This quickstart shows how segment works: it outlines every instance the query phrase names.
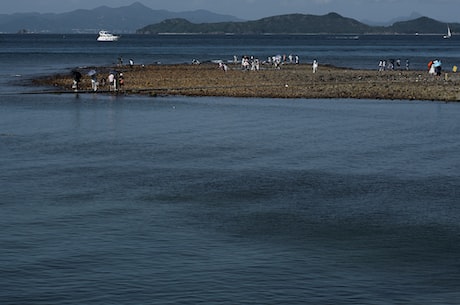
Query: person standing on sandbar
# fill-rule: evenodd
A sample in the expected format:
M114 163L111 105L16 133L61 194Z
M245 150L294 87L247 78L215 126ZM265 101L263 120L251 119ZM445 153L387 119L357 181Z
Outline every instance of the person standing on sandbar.
M316 59L314 59L312 65L313 74L314 73L316 73L318 68L318 63Z

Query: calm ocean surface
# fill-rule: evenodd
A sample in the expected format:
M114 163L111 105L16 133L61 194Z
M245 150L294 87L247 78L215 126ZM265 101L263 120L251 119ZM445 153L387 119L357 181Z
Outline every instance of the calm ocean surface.
M20 93L38 89L22 86L32 76L64 71L76 66L105 65L115 62L119 55L139 63L181 63L193 60L232 59L233 55L253 54L262 58L273 54L298 54L305 63L315 57L322 63L376 70L379 58L409 58L414 68L423 69L428 60L440 57L446 68L460 62L460 41L456 37L448 42L433 36L360 37L357 41L348 37L310 36L126 36L116 44L99 44L92 35L0 35L0 304L368 304L460 304L460 104L413 101L198 98L89 95L32 95Z

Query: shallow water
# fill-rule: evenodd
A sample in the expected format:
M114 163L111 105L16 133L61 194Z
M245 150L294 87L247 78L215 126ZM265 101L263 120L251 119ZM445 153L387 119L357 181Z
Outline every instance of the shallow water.
M168 304L224 303L229 304L457 304L460 299L459 229L460 144L459 105L424 102L356 100L292 100L166 97L162 98L116 97L97 95L14 95L0 101L0 178L1 182L0 247L0 300L5 304L105 304L109 303Z

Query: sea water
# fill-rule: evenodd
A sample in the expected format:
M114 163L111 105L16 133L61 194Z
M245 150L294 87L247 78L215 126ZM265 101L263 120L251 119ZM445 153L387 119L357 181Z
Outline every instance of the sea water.
M0 304L458 304L460 300L460 193L460 106L455 103L412 101L267 99L113 96L97 94L35 95L21 93L31 89L22 85L33 75L65 70L73 66L111 63L120 52L118 45L107 45L108 53L86 36L73 36L70 44L61 42L61 36L33 36L28 43L16 35L2 37L2 93L0 97ZM185 62L202 52L172 49L169 35L152 47L152 61L162 50L174 62ZM228 55L248 49L270 55L284 37L263 38L271 44L257 43L228 51ZM227 58L218 42L231 38L218 36L202 42L211 54L205 58ZM143 37L132 36L126 46L133 50L148 48ZM329 39L316 44L326 49ZM358 43L354 52L364 52ZM30 49L21 53L22 47L29 44ZM216 47L210 47L212 39L216 39ZM79 52L69 51L82 45Z

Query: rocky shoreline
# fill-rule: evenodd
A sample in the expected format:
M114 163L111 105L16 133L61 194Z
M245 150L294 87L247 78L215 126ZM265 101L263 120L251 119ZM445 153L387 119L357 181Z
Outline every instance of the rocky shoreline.
M226 72L215 63L204 64L150 65L146 66L100 67L89 67L77 69L83 75L78 92L91 92L91 80L87 73L93 69L97 71L98 80L106 79L110 71L115 70L123 74L124 84L117 92L111 91L108 84L100 84L97 92L101 92L117 94L140 94L153 96L162 95L249 97L275 98L343 98L405 100L460 101L460 74L449 72L445 72L440 76L429 75L427 71L412 71L398 70L390 71L358 70L320 65L317 72L313 74L311 65L303 64L285 64L279 70L271 66L262 66L259 71L242 70L240 65L229 64ZM33 80L34 84L38 86L52 88L52 92L58 93L75 92L72 88L73 78L69 70L69 74L58 74Z

